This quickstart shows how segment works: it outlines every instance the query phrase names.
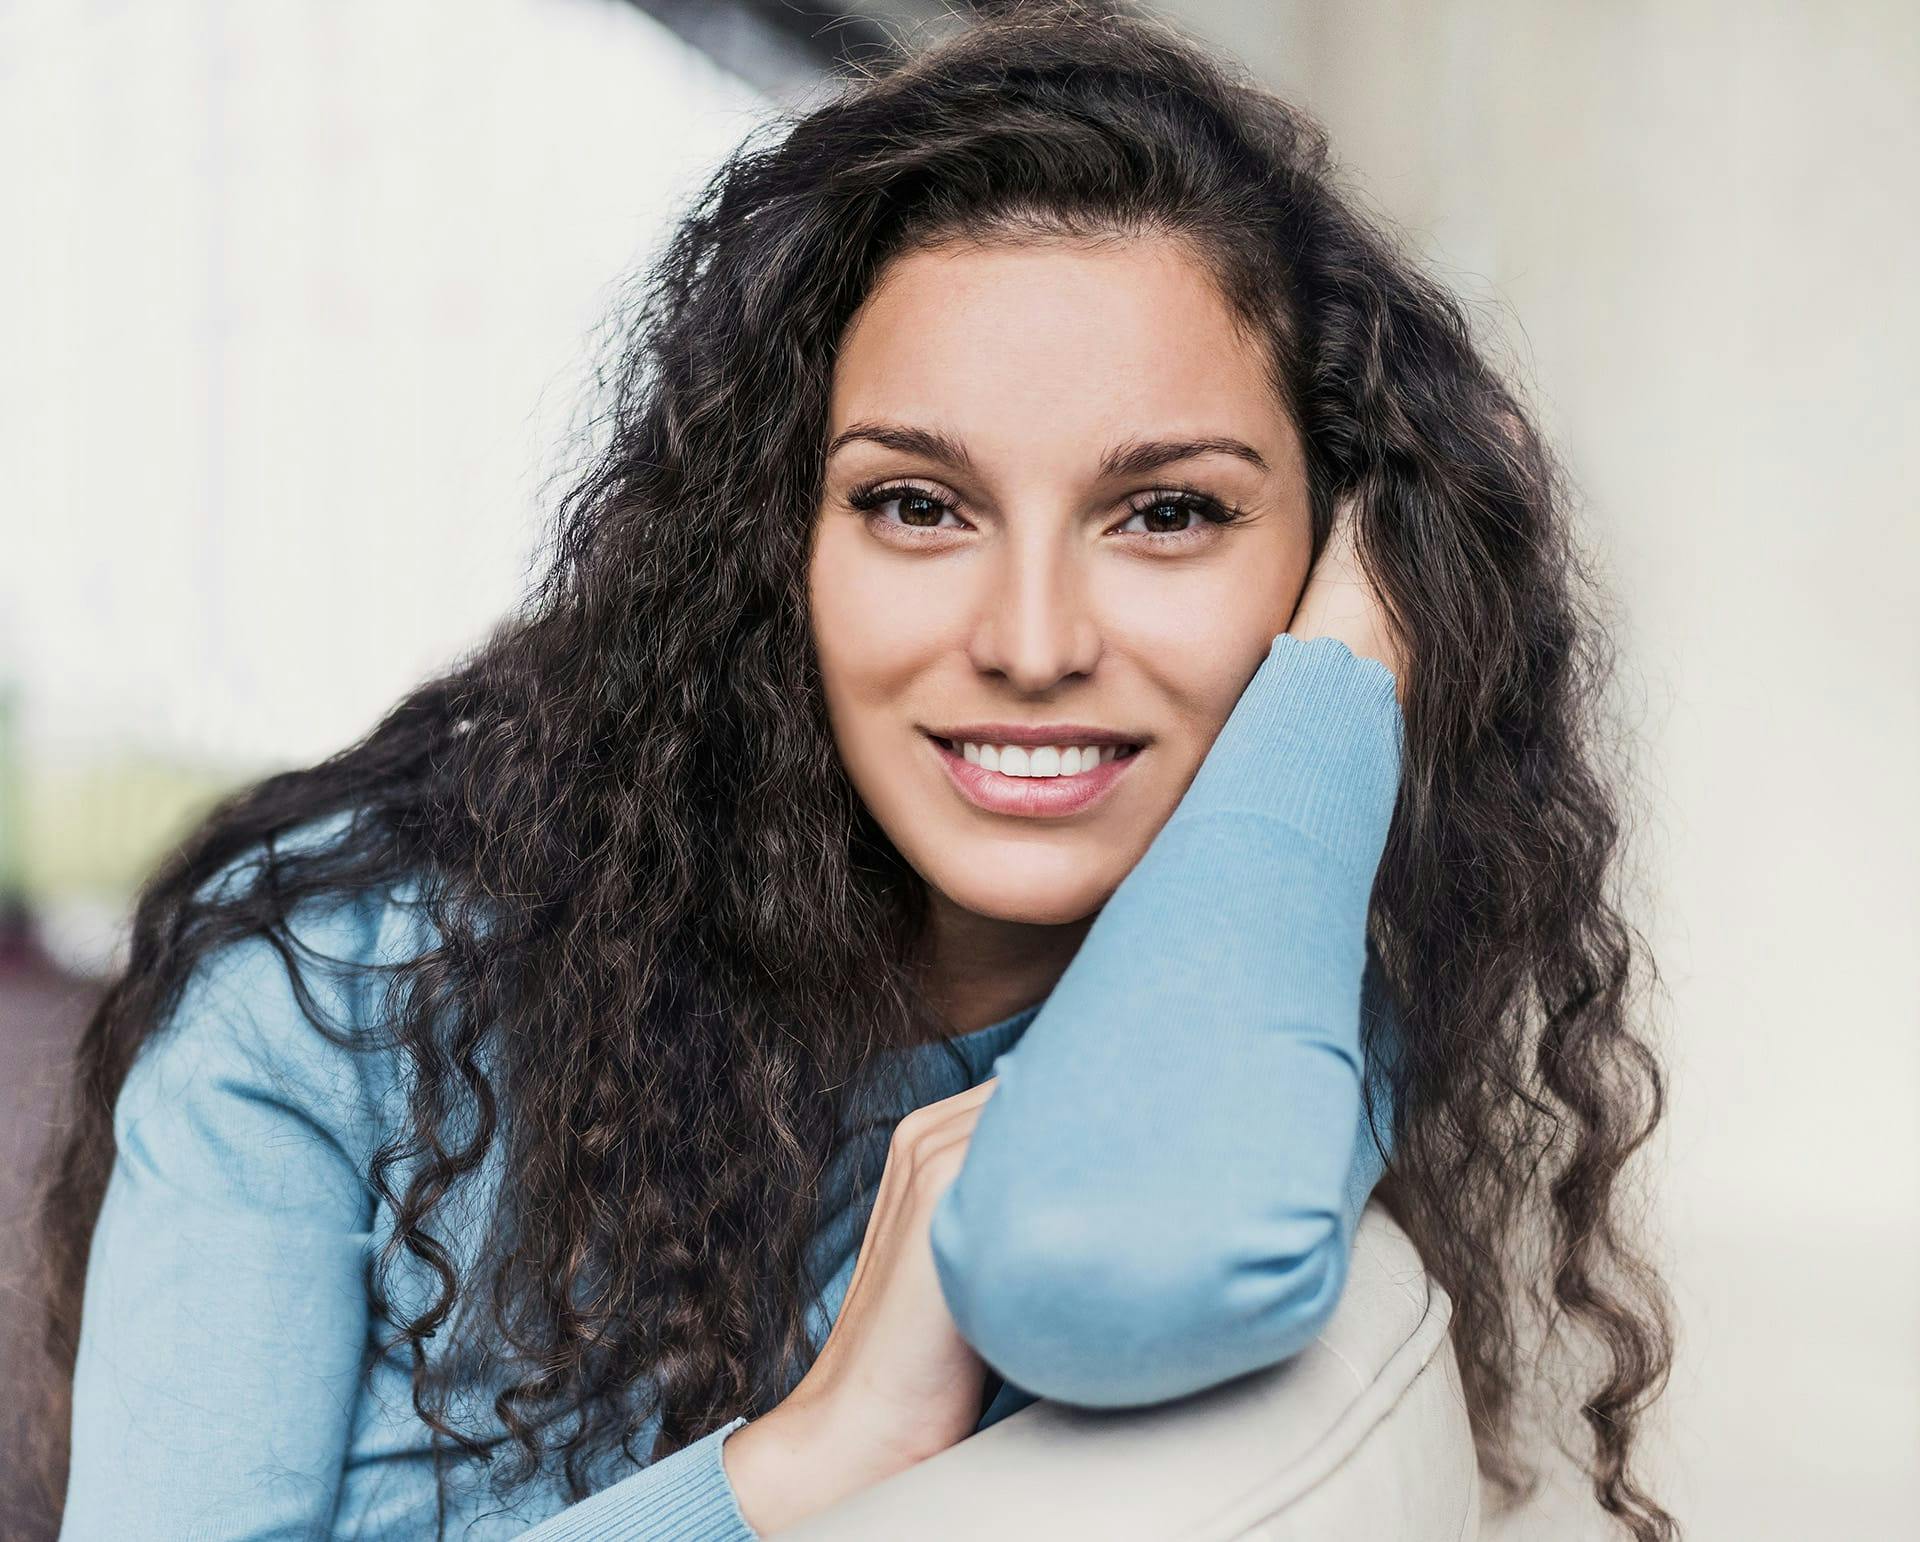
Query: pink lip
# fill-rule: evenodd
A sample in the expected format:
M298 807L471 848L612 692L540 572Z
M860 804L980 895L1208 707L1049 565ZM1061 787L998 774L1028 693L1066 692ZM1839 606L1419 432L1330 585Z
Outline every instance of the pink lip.
M1047 778L1011 778L968 761L929 734L927 740L960 793L976 806L990 812L1027 817L1058 817L1079 813L1105 797L1143 752L1106 761L1091 770L1070 776Z

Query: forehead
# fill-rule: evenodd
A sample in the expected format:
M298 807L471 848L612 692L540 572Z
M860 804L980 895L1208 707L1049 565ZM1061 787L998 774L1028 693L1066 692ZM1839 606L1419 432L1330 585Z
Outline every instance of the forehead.
M1058 243L945 247L911 252L891 261L850 325L836 357L830 411L833 428L871 416L936 424L967 437L1031 451L1034 441L1167 428L1241 434L1264 448L1283 427L1263 347L1242 330L1209 274L1174 241L1143 237L1102 245Z

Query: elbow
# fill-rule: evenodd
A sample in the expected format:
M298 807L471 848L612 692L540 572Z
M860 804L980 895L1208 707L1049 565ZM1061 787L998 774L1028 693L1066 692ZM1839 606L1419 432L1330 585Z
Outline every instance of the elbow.
M983 1226L949 1192L935 1212L930 1238L941 1288L961 1334L998 1374L1039 1398L1096 1409L1142 1406L1184 1396L1290 1359L1314 1340L1333 1313L1348 1274L1349 1248L1336 1211L1293 1212L1239 1225L1197 1228L1135 1215L1104 1224L1084 1213L989 1217Z

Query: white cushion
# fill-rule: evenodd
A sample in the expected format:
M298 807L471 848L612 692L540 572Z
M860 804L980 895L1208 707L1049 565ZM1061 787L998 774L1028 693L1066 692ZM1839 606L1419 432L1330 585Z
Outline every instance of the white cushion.
M1306 1542L1310 1539L1393 1539L1397 1542L1469 1542L1479 1534L1480 1479L1459 1376L1448 1333L1453 1304L1429 1277L1405 1232L1379 1204L1369 1203L1357 1228L1350 1275L1332 1319L1313 1344L1284 1364L1173 1402L1126 1410L1085 1410L1042 1401L1018 1411L939 1455L783 1531L780 1542L874 1542L1086 1537L1122 1542Z

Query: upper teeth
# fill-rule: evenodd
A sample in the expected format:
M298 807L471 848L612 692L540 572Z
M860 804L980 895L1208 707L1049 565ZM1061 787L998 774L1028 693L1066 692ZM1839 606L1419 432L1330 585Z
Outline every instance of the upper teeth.
M962 742L961 751L965 760L1005 775L1021 777L1043 777L1070 776L1114 758L1123 748L1115 744L1060 747L982 744Z

